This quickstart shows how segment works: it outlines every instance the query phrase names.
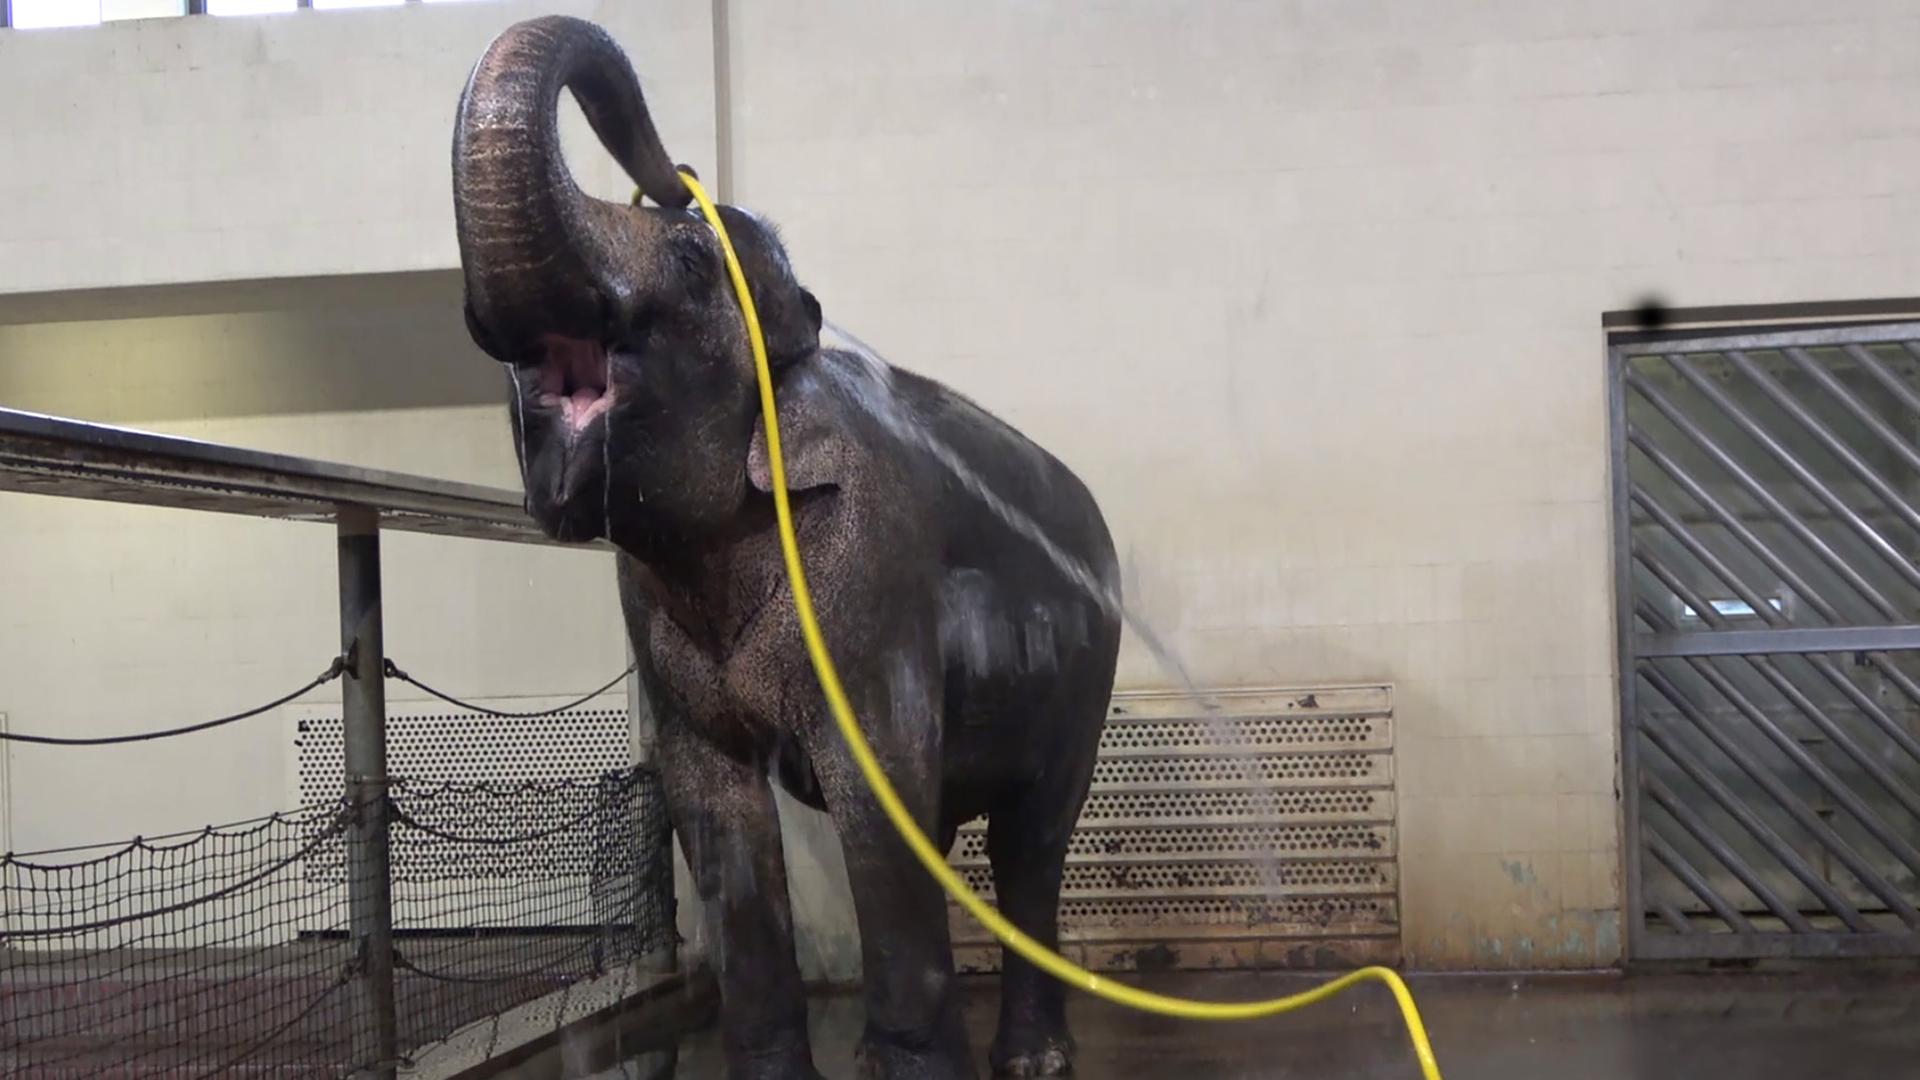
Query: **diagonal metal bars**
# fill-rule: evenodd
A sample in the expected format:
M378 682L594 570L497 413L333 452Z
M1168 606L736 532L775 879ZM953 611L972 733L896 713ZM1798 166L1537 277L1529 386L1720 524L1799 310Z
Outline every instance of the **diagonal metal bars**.
M1652 341L1611 351L1619 596L1631 953L1636 959L1920 955L1920 528L1920 323L1763 333L1719 340Z

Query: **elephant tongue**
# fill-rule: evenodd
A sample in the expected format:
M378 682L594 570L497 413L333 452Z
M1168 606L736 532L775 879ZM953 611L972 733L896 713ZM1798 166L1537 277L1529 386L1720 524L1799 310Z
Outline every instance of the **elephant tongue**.
M541 374L542 399L548 404L558 406L569 435L577 435L596 417L606 412L615 397L609 388L607 355L603 346L596 342L550 335L545 339L546 355Z

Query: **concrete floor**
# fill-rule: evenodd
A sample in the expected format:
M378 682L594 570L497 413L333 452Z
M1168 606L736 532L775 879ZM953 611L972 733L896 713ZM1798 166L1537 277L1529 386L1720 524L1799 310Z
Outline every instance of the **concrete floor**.
M1736 974L1633 976L1425 976L1410 981L1448 1080L1712 1080L1819 1080L1920 1077L1920 977L1909 975ZM1092 1080L1191 1080L1250 1077L1373 1080L1416 1080L1419 1075L1391 998L1383 987L1364 986L1304 1012L1261 1022L1221 1025L1178 1022L1129 1012L1077 995L1070 1011L1079 1048L1078 1076ZM812 1024L816 1061L828 1077L852 1076L852 1052L863 1018L858 997L839 995L813 1001ZM1218 1000L1273 996L1301 989L1316 980L1276 974L1216 973L1167 975L1141 980L1155 989ZM709 1027L682 1040L675 1077L695 1080L723 1077L715 1032ZM983 1067L997 1003L990 978L971 987L966 1015Z

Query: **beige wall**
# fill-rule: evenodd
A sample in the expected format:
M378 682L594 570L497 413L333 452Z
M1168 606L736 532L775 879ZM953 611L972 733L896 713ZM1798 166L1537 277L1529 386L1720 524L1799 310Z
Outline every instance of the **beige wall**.
M1134 598L1207 683L1284 683L1388 678L1397 684L1406 947L1412 963L1436 966L1589 966L1619 957L1615 727L1600 314L1654 290L1683 305L1920 294L1920 11L1895 3L1357 4L811 4L734 2L736 197L783 223L799 269L835 317L901 362L949 381L1025 428L1088 477L1120 537ZM1126 686L1167 681L1137 648L1122 663Z
M1208 683L1390 679L1397 685L1407 956L1423 967L1590 966L1619 956L1613 669L1600 316L1654 290L1683 305L1915 295L1920 289L1920 15L1895 1L1354 4L882 4L731 0L728 78L735 197L783 224L798 268L834 317L908 366L948 380L1064 456L1098 492L1125 553L1132 596ZM704 3L484 4L0 36L0 98L26 87L59 106L0 131L0 158L41 164L0 178L0 291L452 266L445 155L450 111L467 66L494 29L536 8L598 13L636 55L678 159L715 162L712 25ZM12 615L5 681L41 696L0 705L23 728L48 720L108 726L116 710L158 701L192 716L276 689L330 646L325 530L205 521L134 529L132 511L7 502L5 588L32 594ZM395 630L476 683L499 677L499 658L581 606L610 626L610 599L596 557L491 549L449 557L394 542L420 559ZM166 421L172 428L437 474L511 479L497 405L375 410L343 389L341 413ZM195 611L212 639L262 668L246 685L206 686L180 669L198 650L177 629ZM609 636L603 664L552 649L553 687L580 682L619 658ZM198 112L156 104L235 85L254 88ZM578 155L575 168L607 194L625 193L603 161ZM73 589L129 612L112 624L80 614ZM1125 685L1167 681L1139 651L1128 651ZM89 675L98 663L145 665L138 679ZM447 595L483 596L484 613L444 612ZM840 925L825 920L817 938L844 960ZM57 587L19 569L52 565Z
M581 15L609 27L633 55L671 143L695 159L712 160L714 122L710 9L704 0L513 0L381 9L300 12L269 17L155 19L76 29L0 32L0 89L9 105L0 135L0 292L443 268L457 264L449 188L450 119L469 71L493 36L516 19L547 11ZM632 190L608 157L580 154L576 173L586 191L623 200ZM563 135L569 149L593 145L571 103Z

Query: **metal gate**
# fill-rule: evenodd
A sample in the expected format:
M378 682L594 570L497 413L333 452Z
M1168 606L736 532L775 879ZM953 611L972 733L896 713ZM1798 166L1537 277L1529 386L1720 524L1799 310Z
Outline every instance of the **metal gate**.
M1640 960L1920 955L1920 554L1920 324L1885 324L1617 344L1609 351L1613 401L1614 497L1624 729L1622 755L1630 958Z

